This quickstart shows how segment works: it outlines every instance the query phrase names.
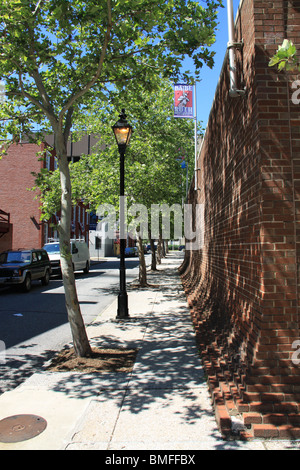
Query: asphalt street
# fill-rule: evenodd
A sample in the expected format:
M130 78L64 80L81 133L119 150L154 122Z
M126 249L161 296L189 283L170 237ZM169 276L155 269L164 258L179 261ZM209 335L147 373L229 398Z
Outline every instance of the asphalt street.
M0 341L3 346L0 357L0 393L11 389L20 384L65 345L72 341L71 330L68 322L62 280L54 276L47 287L43 286L39 281L34 282L31 291L27 293L22 293L10 288L0 289ZM85 324L89 325L113 300L117 296L119 289L119 261L116 257L111 259L99 262L93 262L89 274L75 273L78 297ZM138 277L138 260L134 258L126 258L126 278L128 284ZM146 255L148 263L151 255Z

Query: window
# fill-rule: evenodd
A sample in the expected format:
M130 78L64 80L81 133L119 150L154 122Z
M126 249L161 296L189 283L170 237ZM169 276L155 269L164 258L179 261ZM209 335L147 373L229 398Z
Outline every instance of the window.
M49 151L47 149L46 151L46 167L49 171L50 169L51 159L51 155Z
M46 253L45 252L41 252L41 259L44 261L48 261L48 257Z

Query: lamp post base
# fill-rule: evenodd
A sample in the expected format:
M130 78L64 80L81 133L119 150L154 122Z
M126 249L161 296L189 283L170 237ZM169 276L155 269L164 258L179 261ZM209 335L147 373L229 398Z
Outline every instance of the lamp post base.
M129 318L128 307L128 297L126 292L120 292L118 296L118 302L117 319Z

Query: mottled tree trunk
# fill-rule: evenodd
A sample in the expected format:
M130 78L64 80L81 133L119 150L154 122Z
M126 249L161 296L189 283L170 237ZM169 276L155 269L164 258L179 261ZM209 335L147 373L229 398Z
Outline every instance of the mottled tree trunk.
M155 271L157 270L156 257L155 244L153 239L150 239L151 253L151 270Z
M157 263L160 264L161 264L162 252L162 240L161 233L159 236L157 248Z
M144 250L142 238L141 238L139 233L137 232L138 245L139 257L139 281L140 287L144 287L148 286L147 281L146 262L145 261Z
M155 245L154 240L151 236L151 230L149 227L148 232L148 234L150 242L151 252L151 269L152 271L156 271L157 270L156 261Z
M61 187L61 218L59 226L59 233L61 260L61 267L65 296L65 300L73 341L74 349L77 356L82 357L86 357L91 354L91 350L82 316L77 294L75 279L72 261L70 238L71 216L72 210L71 185L69 168L65 143L62 136L56 136L55 140L57 157L58 157Z

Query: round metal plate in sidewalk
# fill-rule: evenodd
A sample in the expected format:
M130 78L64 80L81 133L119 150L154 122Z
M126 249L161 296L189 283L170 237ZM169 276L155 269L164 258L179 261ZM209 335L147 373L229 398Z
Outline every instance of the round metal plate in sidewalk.
M37 436L42 433L45 429L47 425L46 420L41 417L34 415L15 415L2 419L0 422L0 442L5 443L14 443L24 441L32 438Z

